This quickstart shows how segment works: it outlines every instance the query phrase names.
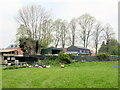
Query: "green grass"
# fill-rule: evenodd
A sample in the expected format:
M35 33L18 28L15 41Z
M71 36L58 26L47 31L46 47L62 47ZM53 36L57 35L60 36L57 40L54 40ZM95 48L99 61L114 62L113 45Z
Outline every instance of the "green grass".
M118 62L117 61L111 62L87 62L83 63L79 62L77 63L73 63L69 65L65 65L65 68L61 68L57 66L54 66L50 68L24 68L9 70L3 70L2 75L3 79L2 84L3 88L118 88L118 68L112 66L117 66L118 64Z

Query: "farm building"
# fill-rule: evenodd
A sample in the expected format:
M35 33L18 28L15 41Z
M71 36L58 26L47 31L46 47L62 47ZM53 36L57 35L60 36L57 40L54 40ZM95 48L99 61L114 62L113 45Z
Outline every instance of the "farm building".
M10 57L11 56L16 56L24 54L23 53L21 49L20 47L19 49L19 46L15 44L11 44L11 45L4 49L0 50L0 54L2 55L3 60L4 60Z
M4 60L6 60L11 63L12 62L14 62L16 60L15 57L23 54L22 50L21 49L20 47L19 49L19 45L13 44L11 44L11 45L4 49L2 49L0 50L0 54L2 58L2 62L4 62Z
M47 49L42 49L41 52L42 55L47 54L60 54L58 53L64 50L61 48L45 48Z
M90 49L83 47L77 46L73 46L73 45L69 47L68 48L66 54L75 54L86 55L90 55Z
M22 55L23 53L20 47L19 49L19 45L16 44L12 44L5 49L6 50L16 50L18 52L17 55Z
M0 50L1 55L5 56L7 55L11 56L9 55L17 55L18 53L18 51L16 50L11 50L3 49L5 50Z

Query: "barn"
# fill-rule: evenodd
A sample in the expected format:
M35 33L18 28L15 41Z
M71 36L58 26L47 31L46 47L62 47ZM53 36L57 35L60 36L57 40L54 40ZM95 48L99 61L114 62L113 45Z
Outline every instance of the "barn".
M42 49L41 52L42 55L47 54L60 54L58 53L64 50L61 48L45 48L47 49Z
M90 49L83 47L77 46L73 46L73 45L69 47L68 48L66 54L79 54L84 55L82 54L86 55L90 55L91 54Z

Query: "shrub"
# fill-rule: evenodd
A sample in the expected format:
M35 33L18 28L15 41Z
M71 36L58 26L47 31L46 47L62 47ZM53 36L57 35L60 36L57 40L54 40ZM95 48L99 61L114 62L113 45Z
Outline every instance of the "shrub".
M73 60L70 62L74 63L79 61L78 60Z
M97 56L98 57L100 61L109 61L109 54L105 53L101 53L97 54Z
M45 60L37 60L39 61L35 62L36 64L41 65L46 65L48 62Z
M57 58L57 56L53 56L49 55L45 57L49 60L56 60Z
M69 55L66 54L62 52L61 51L58 55L58 59L59 59L61 63L70 64L71 62L70 63L70 59Z
M54 60L55 59L51 60L53 59L49 60L51 59L47 59L45 60L39 60L34 64L43 65L55 65L55 66L60 64L60 61L56 59Z

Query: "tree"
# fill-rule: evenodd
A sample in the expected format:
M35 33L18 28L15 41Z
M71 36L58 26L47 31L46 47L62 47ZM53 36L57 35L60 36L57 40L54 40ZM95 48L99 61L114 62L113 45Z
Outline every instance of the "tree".
M44 20L46 20L50 17L49 16L45 10L45 8L44 10L41 6L33 5L32 6L24 7L21 9L19 11L17 19L18 22L21 26L21 24L24 25L25 28L24 28L26 31L27 36L35 40L37 39L38 33L37 35L37 30L40 30L40 27Z
M103 41L101 47L99 49L99 53L106 53L106 46L105 41Z
M95 26L95 28L93 32L93 37L95 45L95 54L97 54L98 48L98 46L101 40L100 41L101 37L101 33L104 29L99 21ZM104 46L104 43L103 44Z
M77 25L77 19L73 18L70 22L69 26L70 28L70 36L69 34L71 44L74 46L75 44L76 35Z
M61 33L62 25L62 20L60 19L58 19L54 21L53 24L53 28L52 26L53 30L53 42L56 48L57 48L58 44L59 46Z
M119 55L119 50L118 50L120 46L120 43L116 40L113 38L110 39L109 38L106 44L104 43L102 44L99 50L99 53L107 53L113 55Z
M16 35L18 39L20 38L24 38L26 36L26 32L25 27L22 23L19 28L18 27Z
M120 43L118 43L118 41L113 38L109 39L109 40L107 44L108 46L108 53L110 53L112 55L118 55L119 53L118 48L120 47Z
M52 41L52 20L47 20L43 22L42 27L42 33L40 41L40 43L42 47L43 48L47 48L48 46L48 44L49 46Z
M39 44L38 46L38 41L36 39L36 41L30 38L25 37L23 38L19 38L20 45L19 45L21 49L24 53L25 54L34 54L38 52Z
M109 49L108 51L109 47L108 44L110 39L113 38L114 34L113 30L112 32L113 29L110 24L108 24L104 27L104 31L103 36L106 43L107 51L108 53Z
M64 48L66 44L67 38L68 25L68 22L64 20L61 24L62 25L61 28L60 36L61 40L62 48Z
M83 43L83 46L86 47L88 46L89 42L89 38L90 38L92 34L92 30L95 22L95 18L94 17L89 15L90 14L85 14L81 16L78 18L78 23L80 28L79 29L79 35Z
M39 5L30 5L32 6L23 7L23 8L19 10L17 20L19 24L19 27L17 33L17 37L18 41L19 39L22 35L22 38L26 37L30 39L35 40L35 41L38 40L39 45L44 46L42 47L47 47L51 41L51 22L50 15L47 10L46 10ZM32 43L31 45L33 45Z

